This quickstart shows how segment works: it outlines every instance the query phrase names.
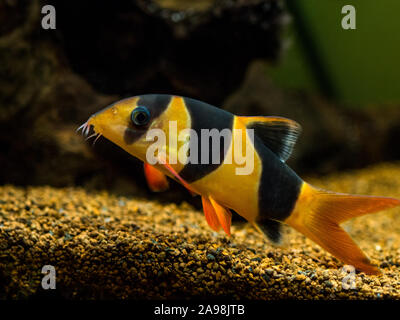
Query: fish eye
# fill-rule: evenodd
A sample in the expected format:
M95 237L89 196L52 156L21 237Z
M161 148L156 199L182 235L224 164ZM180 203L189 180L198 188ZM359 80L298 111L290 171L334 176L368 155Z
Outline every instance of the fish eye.
M150 113L148 109L146 107L142 106L139 106L133 110L131 114L131 119L134 124L138 126L142 126L147 124L149 122L150 118Z

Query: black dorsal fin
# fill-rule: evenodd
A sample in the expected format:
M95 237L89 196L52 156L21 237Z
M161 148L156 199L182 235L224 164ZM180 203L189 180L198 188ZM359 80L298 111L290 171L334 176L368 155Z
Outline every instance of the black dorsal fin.
M301 131L301 126L296 122L292 120L280 117L239 117L245 122L247 129L254 129L254 133L263 143L266 146L272 151L284 162L289 158L292 152L298 136Z

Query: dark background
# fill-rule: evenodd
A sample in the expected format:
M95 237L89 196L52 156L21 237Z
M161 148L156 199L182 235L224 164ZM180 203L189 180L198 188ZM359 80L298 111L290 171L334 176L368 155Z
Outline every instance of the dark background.
M156 1L67 1L11 0L0 2L0 183L22 185L83 186L88 189L108 189L117 193L160 198L159 194L151 195L144 181L141 163L103 138L93 147L74 131L93 113L122 98L147 93L170 93L193 97L241 115L277 115L292 118L304 127L294 155L288 162L300 175L320 175L347 169L364 167L377 162L400 160L400 119L399 63L399 44L395 40L400 24L395 17L381 15L385 10L393 13L397 3L387 0L387 6L371 7L371 1L357 2L357 30L343 30L340 25L342 5L351 3L340 1L277 1L273 0L199 1L160 0ZM56 7L56 30L42 30L40 9L47 3ZM179 185L172 183L172 190L162 195L160 199L171 200L187 199L188 195Z

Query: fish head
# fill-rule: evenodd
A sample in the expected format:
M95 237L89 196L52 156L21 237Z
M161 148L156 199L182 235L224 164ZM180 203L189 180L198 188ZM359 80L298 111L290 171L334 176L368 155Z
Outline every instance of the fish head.
M150 145L154 143L159 136L158 134L152 135L148 133L157 131L165 134L166 141L168 141L169 131L169 124L171 120L178 120L177 117L183 118L179 102L181 98L169 95L159 94L149 94L129 98L118 101L91 116L87 122L87 127L91 126L96 133L103 136L123 149L134 156L146 162L147 151Z

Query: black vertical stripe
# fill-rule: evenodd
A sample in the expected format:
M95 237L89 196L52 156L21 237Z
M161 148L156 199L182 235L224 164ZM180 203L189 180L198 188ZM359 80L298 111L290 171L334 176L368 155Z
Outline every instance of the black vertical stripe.
M259 186L259 214L258 221L261 225L264 219L273 219L282 221L290 215L294 207L299 195L303 181L294 171L283 162L270 150L264 145L258 137L255 137L255 147L258 154L261 159L262 165L261 180Z
M124 135L124 139L125 143L129 145L133 143L138 140L145 135L148 129L152 122L164 112L167 108L171 100L172 96L164 94L148 94L139 96L139 100L138 100L136 105L145 107L149 110L150 114L150 120L147 125L142 126L138 126L131 122L125 130ZM133 111L135 106L132 106L132 111Z
M232 130L234 115L226 111L197 100L189 98L184 98L184 101L191 118L191 127L197 134L199 143L195 144L191 141L189 145L190 149L197 148L198 164L191 163L187 163L179 173L183 179L189 182L193 182L202 178L217 169L222 163L228 150L224 148L225 143L224 138L220 138L219 153L219 163L213 164L212 162L213 154L212 141L210 137L209 142L209 159L207 164L201 164L201 146L202 144L201 129L217 129L219 133L224 129L229 129L232 133ZM231 134L226 144L230 147L231 139Z

